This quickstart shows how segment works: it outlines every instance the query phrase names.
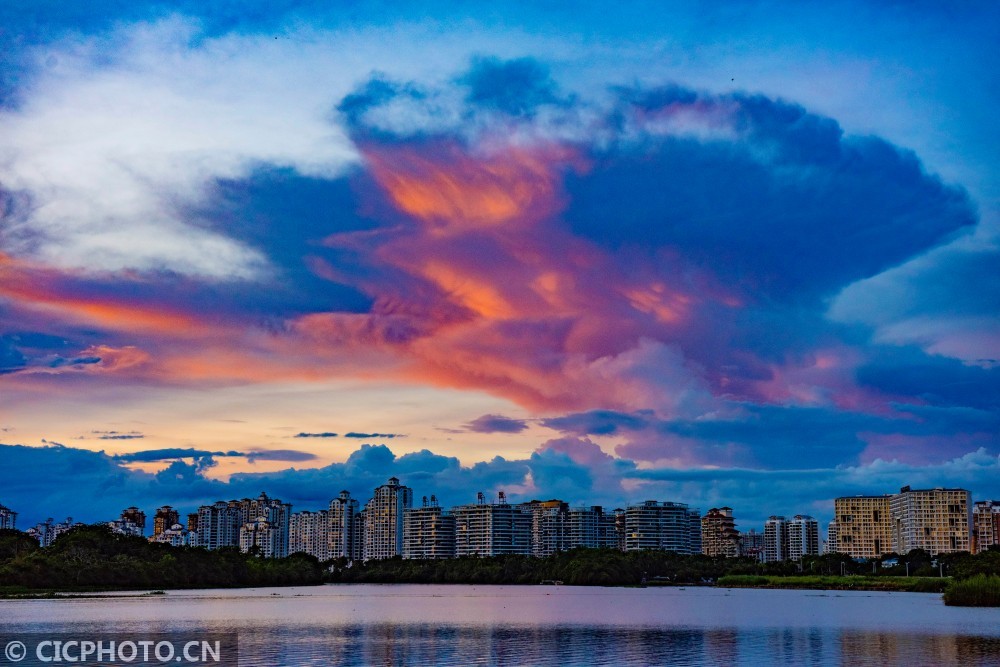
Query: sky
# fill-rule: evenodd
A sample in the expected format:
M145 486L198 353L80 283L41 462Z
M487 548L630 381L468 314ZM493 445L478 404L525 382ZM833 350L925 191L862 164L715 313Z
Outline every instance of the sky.
M1000 143L994 116L1000 101L1000 7L996 3L858 2L490 3L299 2L167 3L101 0L78 7L47 1L14 0L0 6L0 503L18 511L22 529L46 518L107 521L129 505L195 510L199 504L267 492L303 509L320 509L345 488L364 502L389 475L446 505L473 502L477 492L617 507L650 499L733 507L740 528L759 528L768 515L809 514L828 522L837 496L939 486L968 488L976 499L1000 498Z

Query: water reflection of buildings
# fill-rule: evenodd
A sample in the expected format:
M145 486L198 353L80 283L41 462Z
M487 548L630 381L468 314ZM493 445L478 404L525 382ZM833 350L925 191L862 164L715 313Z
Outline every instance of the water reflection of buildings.
M830 627L753 628L749 627L681 628L508 624L494 626L449 624L378 622L316 627L300 626L282 628L280 641L275 636L276 629L259 628L240 632L240 655L252 656L260 664L469 665L737 665L991 665L1000 664L1000 640L968 636L846 630Z
M892 633L861 631L844 631L840 634L839 643L841 663L850 665L861 664L886 665L1000 665L1000 639L953 634L901 633Z

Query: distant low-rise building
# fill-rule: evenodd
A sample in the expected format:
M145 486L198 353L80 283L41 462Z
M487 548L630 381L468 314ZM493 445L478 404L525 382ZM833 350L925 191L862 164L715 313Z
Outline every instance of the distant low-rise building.
M751 529L742 533L739 540L740 552L740 556L754 559L760 561L764 560L764 534L754 529Z
M150 542L166 544L176 547L191 546L191 537L189 532L181 523L176 523L171 526L164 529L150 538Z
M144 536L145 523L146 517L144 513L136 507L130 507L122 511L119 519L113 521L107 522L107 526L116 534L140 537Z
M68 517L64 522L58 523L54 523L53 518L48 518L46 521L26 530L26 533L38 541L41 547L48 547L61 535L69 531L74 528L85 525L81 523L73 521L72 517Z

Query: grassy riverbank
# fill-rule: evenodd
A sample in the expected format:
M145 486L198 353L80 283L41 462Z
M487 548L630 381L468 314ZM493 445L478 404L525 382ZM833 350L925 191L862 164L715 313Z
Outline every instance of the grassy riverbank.
M890 591L942 593L952 580L947 577L896 577L874 576L769 576L747 575L729 575L719 579L716 586L731 588L771 588L794 589Z
M945 592L944 597L945 604L951 606L1000 607L1000 576L979 574L963 580L953 582Z

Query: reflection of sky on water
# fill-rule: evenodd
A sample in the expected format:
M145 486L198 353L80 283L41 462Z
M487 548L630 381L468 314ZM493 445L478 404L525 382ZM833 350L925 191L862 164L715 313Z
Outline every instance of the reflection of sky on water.
M996 610L947 608L936 595L706 589L634 589L545 587L395 586L332 586L315 588L221 591L176 591L157 597L0 602L3 630L209 631L238 631L242 666L327 665L779 665L1000 665L1000 633Z

